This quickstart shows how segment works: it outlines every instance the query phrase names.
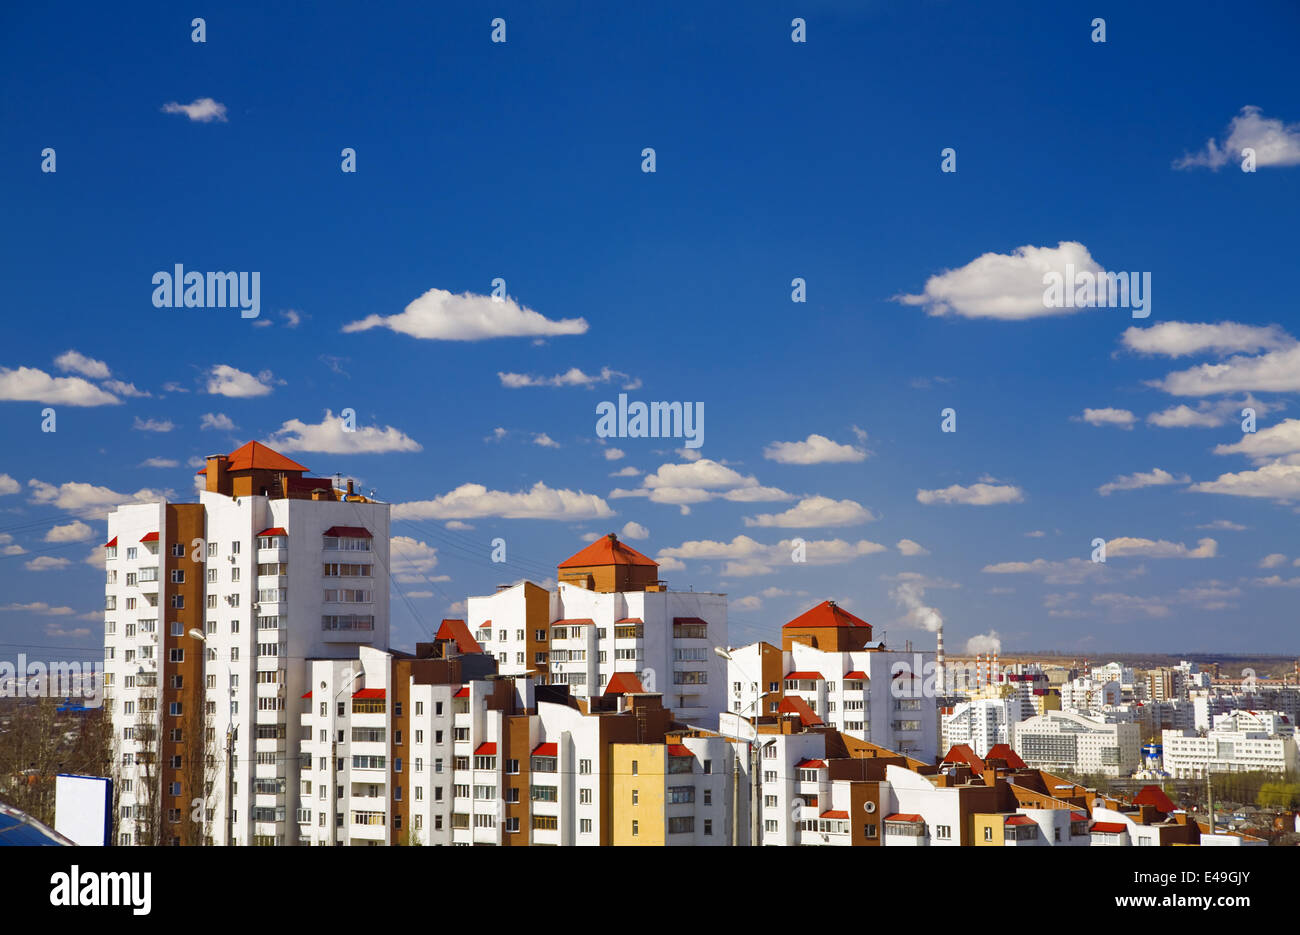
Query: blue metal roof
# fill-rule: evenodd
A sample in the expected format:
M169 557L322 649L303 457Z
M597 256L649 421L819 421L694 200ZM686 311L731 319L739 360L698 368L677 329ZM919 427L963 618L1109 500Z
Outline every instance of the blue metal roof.
M73 843L69 839L17 809L0 804L0 846L67 846Z

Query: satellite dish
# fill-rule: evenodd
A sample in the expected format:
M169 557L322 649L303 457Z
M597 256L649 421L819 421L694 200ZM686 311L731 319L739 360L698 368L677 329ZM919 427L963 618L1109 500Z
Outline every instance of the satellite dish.
M864 810L869 814L873 814L876 810L876 803L871 801L865 801L864 804Z

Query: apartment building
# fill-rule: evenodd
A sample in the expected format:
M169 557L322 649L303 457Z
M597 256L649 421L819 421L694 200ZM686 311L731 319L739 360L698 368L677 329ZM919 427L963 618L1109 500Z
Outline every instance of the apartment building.
M1016 724L1013 733L1015 750L1030 767L1062 770L1080 775L1099 774L1116 777L1127 777L1140 766L1141 730L1134 722L1108 722L1095 718L1061 711L1033 717Z
M496 657L503 675L531 674L544 683L568 685L574 699L599 698L616 673L634 674L647 691L660 693L677 718L689 724L712 723L723 707L725 666L712 649L727 644L727 602L724 594L669 590L659 576L657 563L608 534L559 564L555 592L526 581L493 594L468 598L467 623L484 650Z
M121 795L118 844L292 844L296 839L298 722L288 717L286 699L302 695L306 673L303 658L354 658L360 645L387 645L389 506L305 473L307 468L254 441L232 452L208 457L198 503L156 502L121 506L109 514L106 557L105 690L118 731L115 775Z
M1288 716L1275 712L1234 711L1214 717L1214 728L1202 733L1190 729L1164 731L1162 737L1163 767L1173 778L1200 778L1208 772L1259 771L1292 774L1299 770L1295 726Z
M994 745L1011 744L1014 725L1021 720L1022 708L1020 698L1002 698L998 699L979 699L959 703L941 713L942 748L949 749L959 744L968 746L983 758Z
M933 673L935 653L889 652L881 641L872 639L872 625L826 600L783 626L781 650L763 641L727 651L728 710L734 714L767 716L807 709L828 726L856 738L930 762L938 753L938 713Z

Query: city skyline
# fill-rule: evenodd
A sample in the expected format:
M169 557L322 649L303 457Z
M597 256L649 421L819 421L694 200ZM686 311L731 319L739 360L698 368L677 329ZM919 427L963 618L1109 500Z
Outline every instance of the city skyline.
M11 96L0 154L12 217L4 238L13 313L0 363L0 424L11 443L0 466L0 656L95 658L103 643L105 513L132 500L194 502L202 459L255 440L393 506L392 647L408 649L498 585L526 579L552 587L557 563L611 531L658 562L671 588L726 593L730 642L774 641L785 623L828 597L887 635L891 648L929 642L939 614L950 654L1054 648L1098 659L1105 651L1294 653L1300 490L1300 317L1287 307L1300 162L1300 103L1287 90L1294 9L1269 5L1270 29L1188 7L1178 20L1140 9L1107 18L1106 42L1093 42L1092 9L842 9L816 2L804 13L768 6L739 19L713 9L660 18L614 10L578 27L527 9L408 11L401 30L327 7L313 20L271 9L208 16L206 42L191 42L189 15L149 16L128 36L95 10L70 23L40 10L8 11L2 44L13 73L41 74L40 93ZM1140 273L1146 307L1057 308L1043 300L1042 273L1074 269ZM600 405L670 400L703 417L699 438L612 437L599 431ZM185 271L246 273L215 307L178 307L157 276ZM792 16L806 19L807 43L791 42ZM1243 146L1257 150L1257 172L1240 171ZM490 41L495 15L508 22L507 42ZM1107 541L1107 562L1092 562L1095 538ZM1243 408L1255 410L1256 432L1242 433ZM346 39L347 56L318 55Z

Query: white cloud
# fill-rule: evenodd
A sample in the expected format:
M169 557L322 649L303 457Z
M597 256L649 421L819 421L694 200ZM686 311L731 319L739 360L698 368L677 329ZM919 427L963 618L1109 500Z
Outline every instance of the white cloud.
M607 461L615 461L621 459L625 456L625 452L623 450L613 447L609 447L604 450L604 456Z
M1108 541L1106 545L1107 557L1126 556L1138 556L1156 559L1167 558L1202 559L1214 557L1217 553L1217 542L1212 538L1201 538L1195 548L1190 548L1184 544L1161 540L1154 540L1130 537L1118 537Z
M472 530L476 527L458 520L451 520L444 524L446 529L460 531Z
M1218 427L1224 423L1225 417L1205 408L1193 409L1183 403L1162 411L1149 414L1145 420L1149 423L1164 428L1193 427Z
M747 503L783 501L793 499L792 495L778 488L762 486L748 486L727 491L721 494L721 498L733 502L740 502Z
M1293 577L1288 579L1284 579L1278 575L1273 575L1268 577L1252 579L1254 584L1266 587L1300 587L1300 577Z
M653 502L681 506L683 514L689 512L687 505L720 498L738 502L761 502L791 499L790 495L778 489L761 486L755 477L743 475L722 463L704 457L692 462L679 464L663 463L654 473L646 475L639 489L615 489L609 493L610 498L647 497ZM613 476L626 476L621 472Z
M78 520L69 524L53 526L45 535L44 541L49 542L66 543L83 541L89 539L94 535L92 527Z
M1280 119L1263 117L1259 106L1247 105L1230 121L1226 138L1221 144L1210 138L1203 149L1193 154L1186 154L1173 163L1174 168L1183 169L1204 166L1215 171L1230 163L1241 165L1243 148L1255 149L1257 167L1286 167L1300 164L1300 124L1285 124Z
M391 537L391 548L390 555L391 565L390 572L401 581L407 583L425 580L429 573L433 571L438 562L437 549L422 541L406 536L399 535Z
M409 599L429 599L434 597L434 592L425 590L419 590L415 591L409 591L404 595Z
M646 527L633 521L630 521L624 525L619 534L621 538L633 540L647 539L650 534Z
M1030 561L1013 561L996 563L984 566L980 571L991 574L1033 574L1042 575L1045 582L1053 584L1077 584L1087 579L1103 575L1107 566L1102 563L1095 563L1088 559L1072 558L1061 561L1050 561L1040 558Z
M619 470L610 474L609 477L627 477L638 476L641 472L633 466L625 466Z
M1170 608L1159 599L1118 593L1105 593L1094 595L1090 601L1095 605L1108 607L1113 611L1121 613L1140 613L1152 618L1163 618L1169 616Z
M16 493L21 489L20 483L9 475L0 473L0 495Z
M133 383L117 380L107 380L103 383L103 387L109 391L120 396L132 398L152 398L152 394L146 391L139 390Z
M26 367L14 369L0 367L0 401L40 402L82 407L120 404L120 400L115 396L95 386L81 377L53 377L39 369Z
M559 443L555 442L547 433L539 433L534 435L533 440L533 444L542 447L553 448L557 448L561 447Z
M793 564L794 539L785 539L769 546L744 535L738 535L729 542L709 540L696 540L685 542L678 546L662 550L656 558L663 570L682 570L681 560L726 560L721 576L744 577L770 573L775 566ZM803 551L808 565L842 564L863 556L885 551L885 546L866 540L851 542L839 539L805 541ZM673 562L672 569L665 565L665 561Z
M750 595L733 601L730 605L731 609L738 611L751 611L760 609L762 606L762 599L756 596Z
M261 397L272 392L271 382L272 376L269 371L264 371L255 376L228 365L219 364L212 367L208 374L207 393L235 398Z
M1231 444L1220 444L1213 449L1215 454L1244 454L1259 462L1263 460L1300 451L1300 419L1292 419L1288 418L1277 424L1251 433L1243 433L1241 441Z
M933 316L953 314L971 318L989 318L1001 320L1022 320L1078 312L1079 308L1051 308L1044 301L1044 275L1053 272L1064 276L1066 264L1073 264L1076 271L1097 273L1103 271L1082 243L1064 241L1053 247L1021 246L1010 255L986 253L960 268L932 276L927 280L922 295L897 295L896 300L908 305L925 307L927 313Z
M1209 529L1219 529L1233 531L1244 531L1250 527L1227 520L1219 519L1206 524L1201 524L1196 528Z
M72 372L95 379L108 379L111 375L111 371L105 362L88 357L75 350L71 349L55 358L55 365L63 372Z
M4 605L0 605L0 611L11 612L25 612L45 616L66 616L76 613L72 608L64 606L52 606L44 602L38 601L27 603L11 603Z
M1295 344L1294 339L1276 325L1256 326L1224 321L1216 324L1170 321L1160 323L1147 328L1129 327L1121 337L1121 343L1129 350L1142 354L1180 357L1210 352L1219 355L1280 349Z
M548 377L506 372L498 372L498 376L503 387L514 389L532 387L589 387L614 381L620 382L624 390L632 390L640 387L641 381L626 374L607 367L602 368L599 374L587 374L576 366L563 373Z
M179 466L178 460L159 457L152 457L142 461L140 466L158 468L174 468Z
M183 104L173 101L163 105L162 112L169 114L184 114L191 122L227 122L227 110L225 105L209 97L196 99L189 104Z
M1186 475L1176 476L1160 468L1155 468L1149 472L1138 472L1128 475L1122 475L1107 483L1100 486L1097 491L1104 497L1115 491L1138 489L1147 487L1183 484L1190 482L1190 477Z
M903 556L912 557L929 555L931 553L918 543L909 539L901 539L897 542L896 547Z
M330 454L370 454L392 452L413 452L423 450L421 445L394 427L357 426L354 431L344 431L343 420L327 409L320 423L309 424L297 419L290 419L268 437L267 444L282 453L299 452L318 452Z
M1041 538L1045 537L1046 533L1041 530L1034 530L1025 533L1024 536L1031 538Z
M513 519L555 519L572 520L609 517L615 514L599 495L565 489L552 489L539 480L529 491L511 492L490 490L481 484L467 483L433 499L395 504L392 508L393 519L468 519L490 517Z
M1285 564L1287 560L1285 555L1280 553L1273 553L1264 557L1259 563L1259 567L1265 569L1278 567Z
M229 417L222 413L205 413L201 416L200 429L203 430L212 429L216 430L231 431L235 430L237 427Z
M138 416L133 418L133 430L163 433L172 431L176 425L169 420L154 420L156 419L141 420Z
M104 570L106 566L104 549L100 546L96 545L83 560L84 563L98 569Z
M1150 381L1151 385L1177 396L1205 396L1236 392L1300 392L1300 344L1288 348L1272 351L1256 356L1238 355L1220 363L1206 363L1184 370L1171 373L1162 379Z
M1097 409L1085 408L1081 416L1074 418L1076 422L1080 420L1097 427L1109 425L1114 425L1126 429L1131 429L1135 421L1134 413L1126 409L1108 408L1101 408Z
M24 567L31 571L43 571L57 569L67 566L71 562L67 558L42 555L31 559L26 562Z
M1285 501L1300 499L1300 465L1288 464L1277 461L1254 470L1222 474L1215 480L1192 484L1188 489L1195 492L1214 493L1249 497L1272 498Z
M970 486L953 485L946 488L932 490L918 489L916 497L917 501L925 505L942 504L961 504L983 506L1019 502L1023 501L1023 491L1017 486L977 483Z
M104 509L128 502L153 502L171 495L171 491L160 491L152 489L142 489L133 494L119 493L108 488L81 482L67 482L59 486L33 479L28 482L31 492L31 499L33 503L50 504L61 509L75 511Z
M512 298L499 299L470 293L454 294L446 290L433 288L414 300L399 314L388 316L373 314L343 326L345 334L382 327L417 338L433 340L470 341L504 337L540 337L581 334L588 330L588 323L583 318L551 320L532 310L520 305Z
M764 457L779 463L788 464L807 465L825 463L860 462L866 459L867 454L865 450L848 445L837 443L820 434L810 434L805 441L787 442L773 442L764 449Z
M855 525L872 521L877 519L870 511L855 501L847 499L837 501L823 496L806 497L787 511L775 514L760 514L754 517L745 517L744 524L748 527L806 528L813 527L835 527Z
M676 448L673 452L685 461L690 462L701 460L703 456L701 452L697 449L681 448Z

